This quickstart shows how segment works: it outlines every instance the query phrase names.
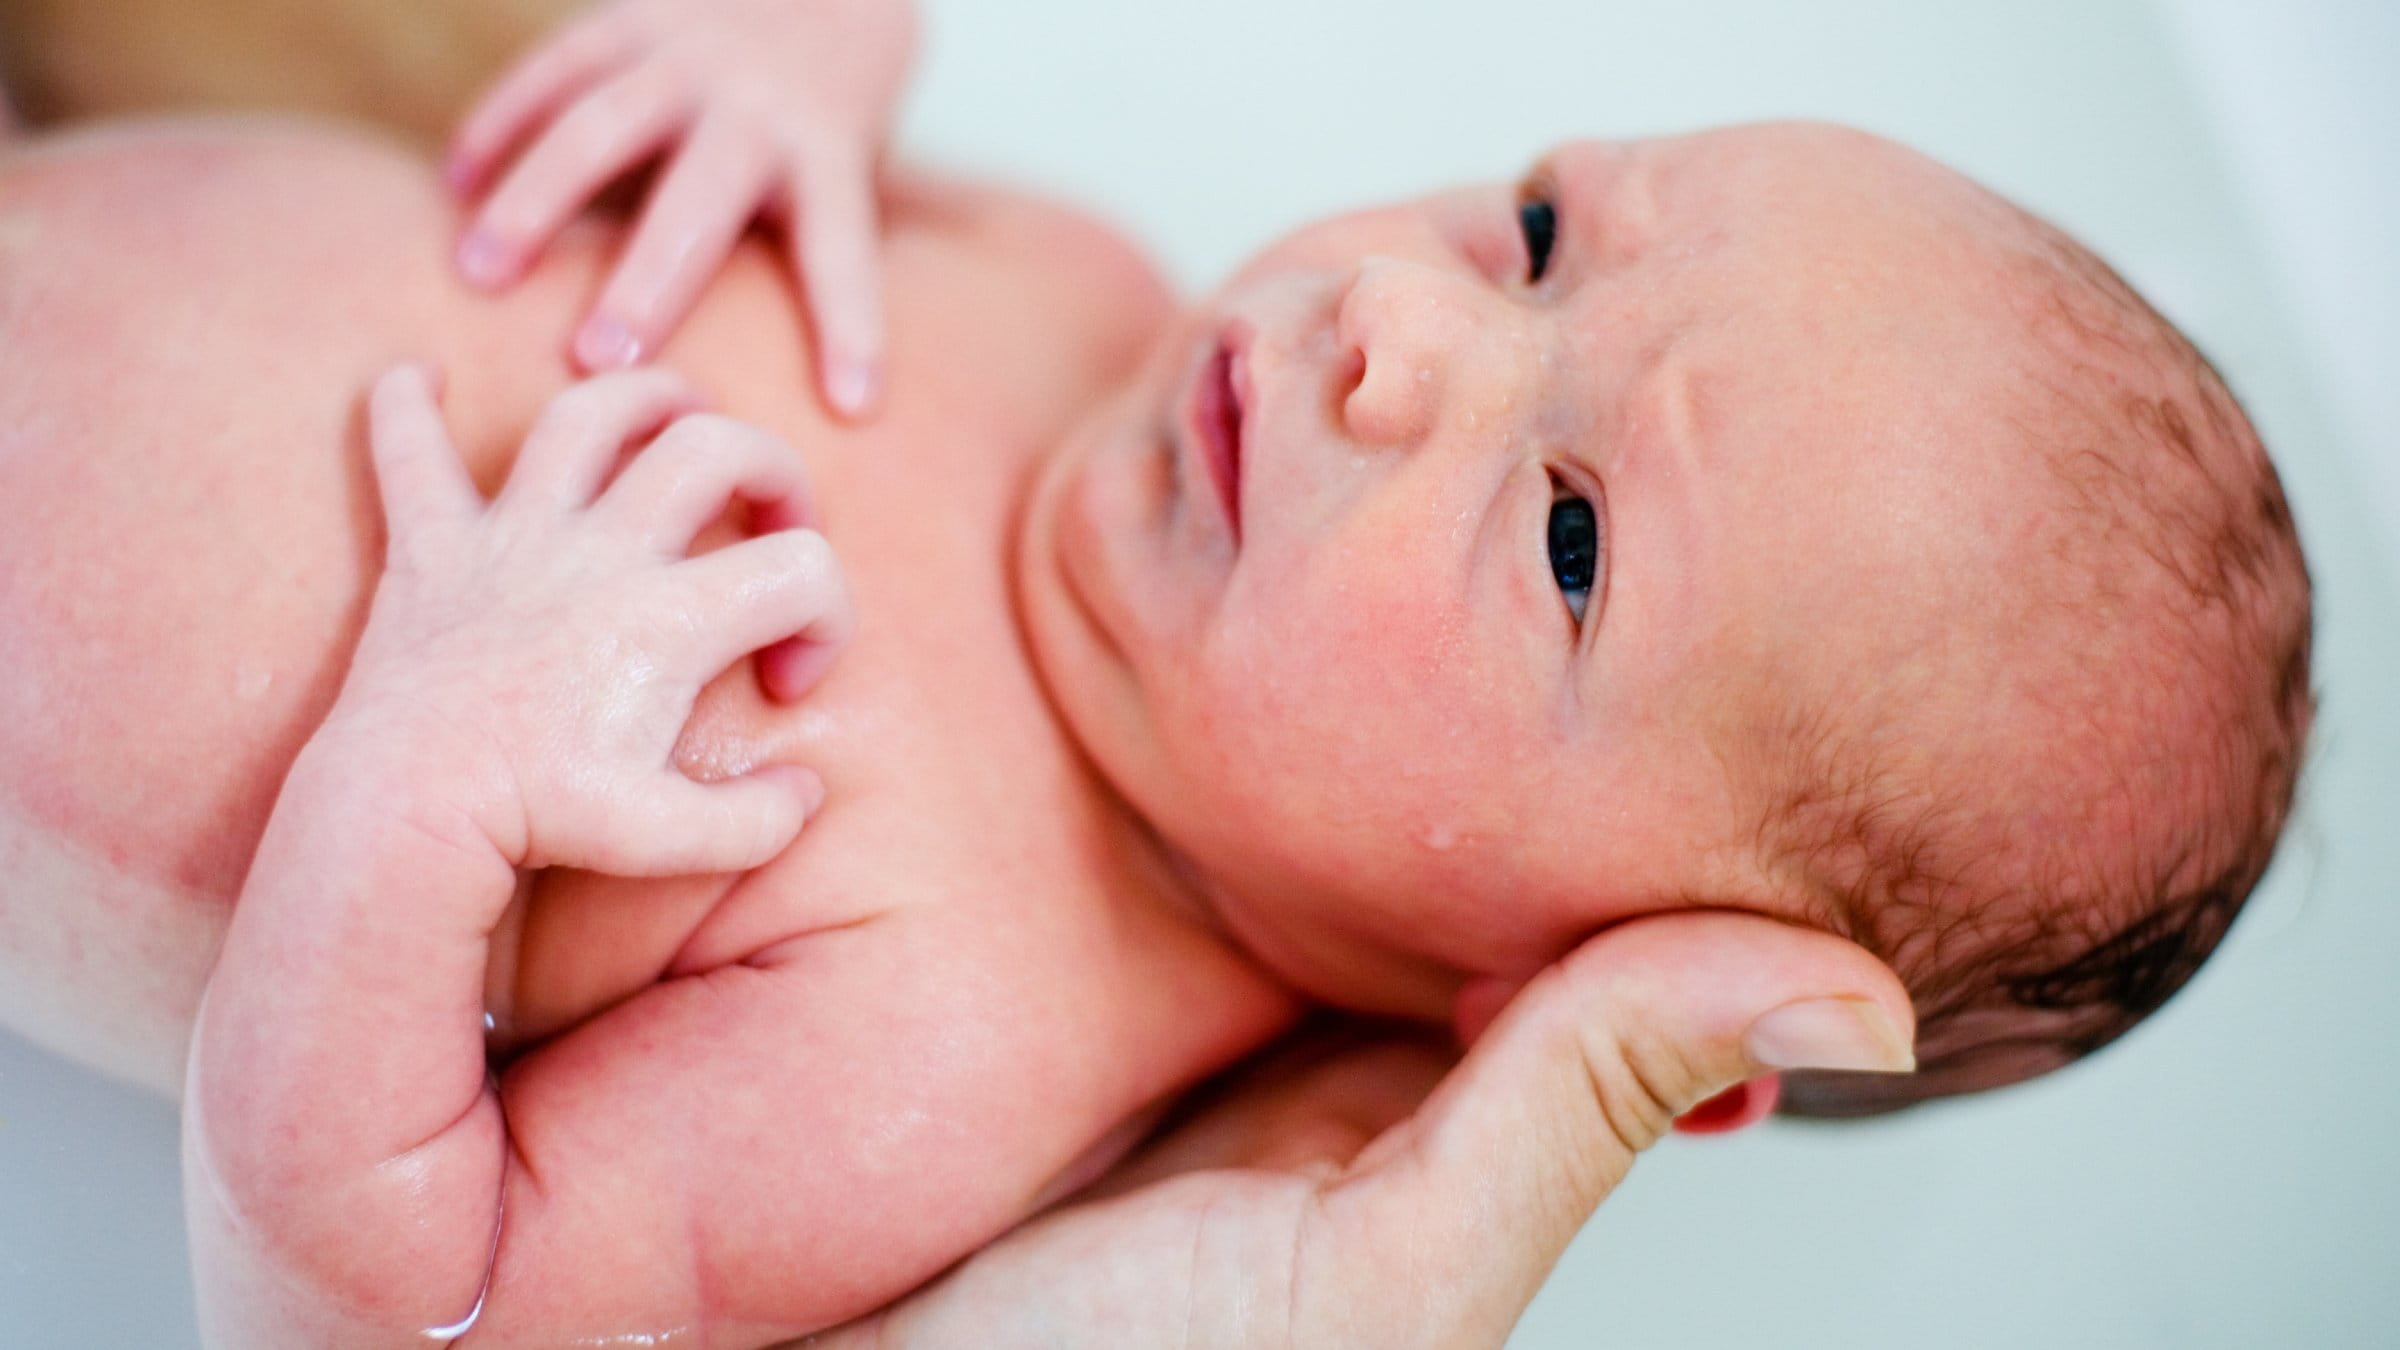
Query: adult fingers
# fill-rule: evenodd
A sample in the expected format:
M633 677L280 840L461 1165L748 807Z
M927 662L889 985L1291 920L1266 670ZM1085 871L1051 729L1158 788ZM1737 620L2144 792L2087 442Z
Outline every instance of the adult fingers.
M423 531L473 517L484 501L469 477L451 441L439 407L433 378L423 367L398 366L377 379L369 397L369 441L393 550L405 550Z
M572 353L584 370L607 370L632 365L657 348L686 314L707 280L719 269L757 208L771 172L768 148L760 138L732 122L703 118L678 154L649 201L640 224L594 310L577 335Z
M1417 1114L1376 1140L1323 1192L1316 1234L1346 1273L1332 1277L1330 1288L1439 1290L1439 1312L1420 1308L1440 1345L1505 1334L1575 1233L1629 1169L1635 1155L1663 1135L1677 1116L1729 1086L1771 1071L1806 1067L1895 1071L1911 1067L1912 1009L1896 976L1862 949L1837 938L1754 916L1696 912L1641 919L1597 936L1529 984Z
M797 642L802 648L799 671L786 674L804 685L828 667L856 625L852 602L835 554L821 533L794 528L754 537L675 565L676 591L671 601L680 613L693 616L690 642L682 647L683 675L696 680L710 678L744 656L769 646Z
M629 463L595 506L595 513L628 530L661 555L678 558L689 551L695 537L737 497L758 504L774 528L810 523L805 472L797 452L781 439L749 423L720 415L696 414L679 419Z
M572 510L589 502L614 467L625 446L699 405L700 396L687 381L670 371L652 368L593 378L554 398L528 435L497 504L502 510Z
M499 160L576 93L624 66L637 49L638 34L604 14L573 23L554 38L535 46L509 68L479 100L453 136L445 164L444 176L455 191L470 192L482 186Z
M690 104L675 75L660 65L639 65L611 76L579 97L522 155L478 211L475 222L458 247L457 264L471 282L494 288L514 280L532 258L606 183L655 151L690 117Z
M814 330L820 383L829 406L839 416L856 420L871 411L881 394L885 333L877 213L871 163L857 154L818 152L807 157L794 181L789 213L794 261Z

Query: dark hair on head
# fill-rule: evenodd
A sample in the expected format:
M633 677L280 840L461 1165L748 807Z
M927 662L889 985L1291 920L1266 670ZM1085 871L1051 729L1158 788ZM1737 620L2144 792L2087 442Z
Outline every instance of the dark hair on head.
M1905 1077L1818 1072L1787 1074L1782 1109L1803 1116L1863 1116L2026 1078L2072 1061L2114 1040L2181 989L2220 941L2268 864L2289 809L2312 715L2310 582L2276 471L2234 398L2211 364L2104 263L2050 225L2018 212L2024 231L2004 267L2029 342L2019 443L2052 466L2065 490L2041 585L2011 636L2056 654L2080 674L2065 689L2014 689L2041 731L1994 754L1987 740L1946 761L1907 719L1908 689L1873 691L1850 707L1789 710L1778 729L1787 770L1758 832L1766 857L1817 899L1828 922L1890 963L1911 989L1919 1022L1919 1070Z

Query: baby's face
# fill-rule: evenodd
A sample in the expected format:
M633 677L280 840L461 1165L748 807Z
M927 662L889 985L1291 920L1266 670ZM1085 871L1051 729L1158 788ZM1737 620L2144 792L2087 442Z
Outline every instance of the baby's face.
M1551 154L1521 183L1473 188L1317 224L1278 244L1182 321L1132 388L1087 424L1045 477L1026 536L1027 606L1050 685L1104 770L1192 866L1227 924L1264 959L1323 998L1437 1016L1463 977L1528 974L1603 923L1670 906L1723 905L1812 920L1810 905L1759 862L1762 766L1751 747L1810 730L1769 725L1782 708L1841 708L1844 691L1999 647L1979 621L2050 490L1993 425L1987 395L2010 360L1993 241L2006 212L1967 182L1896 146L1825 127L1755 127L1642 143L1577 143Z

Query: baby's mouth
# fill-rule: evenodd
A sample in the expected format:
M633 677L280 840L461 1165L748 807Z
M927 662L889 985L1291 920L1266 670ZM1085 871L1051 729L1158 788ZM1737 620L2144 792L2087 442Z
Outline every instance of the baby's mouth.
M1242 355L1238 335L1230 332L1221 338L1198 374L1188 414L1188 424L1225 509L1228 524L1237 548L1241 537L1240 479L1244 413Z

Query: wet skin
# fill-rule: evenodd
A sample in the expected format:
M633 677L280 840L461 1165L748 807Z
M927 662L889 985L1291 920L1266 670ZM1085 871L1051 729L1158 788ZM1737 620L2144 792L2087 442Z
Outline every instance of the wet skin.
M1228 927L1297 987L1342 1003L1438 1018L1462 981L1521 979L1598 926L1665 907L1723 905L1821 925L1841 922L1758 850L1764 744L1787 707L1842 709L1855 691L1940 683L1919 714L2001 728L1999 682L1977 666L2022 673L2001 632L1961 628L1957 615L2007 612L2005 587L2057 491L1981 409L2017 354L1992 336L2010 301L1991 243L2014 228L2004 208L1966 180L1890 144L1834 128L1763 126L1637 144L1585 142L1558 149L1521 182L1461 191L1312 226L1278 245L1179 322L1131 389L1083 426L1049 472L1024 539L1029 610L1056 693L1084 743L1142 813L1187 854ZM1212 374L1224 363L1240 409L1238 534L1211 488ZM1569 577L1552 535L1561 509L1589 509L1599 527L1597 577Z
M894 313L912 315L894 373L919 393L866 431L835 431L814 405L787 289L771 256L744 256L667 356L732 412L772 427L801 449L857 599L874 611L830 679L801 707L769 705L739 666L706 690L677 758L702 777L776 759L816 766L835 798L792 851L751 876L649 884L545 872L494 938L491 990L512 1130L549 1185L510 1202L527 1242L504 1252L485 1333L518 1323L613 1334L680 1305L740 1342L865 1310L977 1245L1129 1142L1120 1126L1285 1025L1294 1001L1174 903L1149 843L1057 727L1013 621L1004 543L1032 463L1142 346L1166 299L1144 264L1088 220L1002 194L921 183L903 194L891 244ZM355 409L368 380L395 359L434 359L450 373L449 417L485 488L567 372L555 343L602 274L607 238L587 232L508 302L467 295L449 280L450 206L423 166L365 143L319 134L218 127L107 133L52 145L8 163L0 284L13 354L1 493L27 506L0 559L0 633L20 659L9 682L0 950L9 1026L172 1092L195 1000L284 767L332 698L374 579L381 530ZM542 1269L576 1253L533 1237L545 1207L551 1232L608 1241L612 1254L552 1281ZM695 1234L710 1296L627 1274L693 1271ZM785 1270L815 1271L793 1304ZM730 1131L750 1108L775 1124Z
M1763 686L1820 689L1908 656L1890 616L1945 607L2001 561L2010 522L1967 505L2011 488L1927 383L1971 386L1982 351L1972 190L1910 156L1842 132L1776 129L1557 151L1526 185L1473 188L1304 230L1174 323L1147 269L1089 222L995 195L924 186L908 195L890 245L895 348L890 413L868 431L835 431L809 400L787 293L765 259L740 260L663 359L801 448L862 620L837 672L802 706L771 707L739 667L706 693L678 756L698 776L788 760L824 774L830 806L786 855L750 876L657 884L544 873L495 936L491 984L512 1131L549 1179L527 1233L612 1234L624 1266L597 1265L565 1235L503 1247L491 1323L618 1331L671 1304L743 1337L814 1324L880 1304L1107 1161L1151 1107L1283 1028L1305 997L1441 1019L1464 988L1507 986L1613 919L1690 903L1821 918L1753 858L1737 750ZM34 658L9 687L5 843L25 863L0 915L17 1027L166 1086L213 946L283 767L331 697L373 579L379 529L352 413L367 379L396 358L436 359L451 372L451 419L488 489L522 428L564 379L553 342L597 282L602 239L587 234L498 306L454 290L441 253L454 224L421 167L355 143L296 134L153 131L60 145L10 163L4 321L46 340L5 385L7 496L37 505L0 571L0 634ZM1563 500L1592 509L1598 571L1563 588L1552 526ZM1521 204L1552 204L1556 236L1537 270ZM710 1293L626 1272L689 1269L695 1230Z

